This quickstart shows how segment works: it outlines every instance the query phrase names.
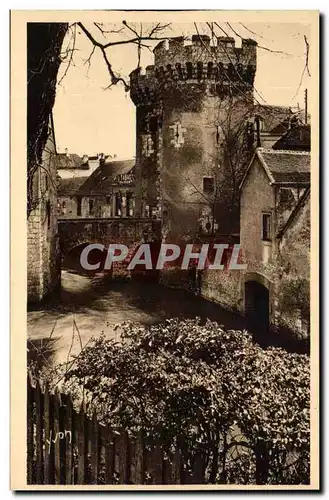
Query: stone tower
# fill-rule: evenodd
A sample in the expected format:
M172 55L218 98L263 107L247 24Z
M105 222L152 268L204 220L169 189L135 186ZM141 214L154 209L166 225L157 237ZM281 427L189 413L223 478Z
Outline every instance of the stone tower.
M194 35L189 43L180 37L160 42L154 49L154 66L148 66L144 74L140 67L131 73L131 97L136 107L136 181L137 185L136 200L136 215L162 219L164 236L169 240L178 240L188 235L192 238L201 231L203 222L208 221L202 229L227 233L225 204L229 196L227 182L238 182L230 172L230 161L225 143L232 140L233 130L243 127L243 138L248 126L248 114L253 105L253 86L256 69L256 42L250 39L243 39L240 47L235 47L235 39L227 37L219 38L216 46L212 45L207 35Z

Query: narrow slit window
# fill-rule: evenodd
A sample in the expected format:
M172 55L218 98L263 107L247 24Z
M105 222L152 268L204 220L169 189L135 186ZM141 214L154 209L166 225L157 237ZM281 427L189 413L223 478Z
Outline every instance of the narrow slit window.
M77 216L81 216L82 210L82 200L79 196L77 199Z
M271 241L271 214L267 213L263 213L262 216L262 240L265 241Z
M91 199L89 201L89 215L94 215L94 201L95 200Z
M191 79L193 75L192 76L193 71L193 67L191 62L187 62L186 64L187 74L187 79Z

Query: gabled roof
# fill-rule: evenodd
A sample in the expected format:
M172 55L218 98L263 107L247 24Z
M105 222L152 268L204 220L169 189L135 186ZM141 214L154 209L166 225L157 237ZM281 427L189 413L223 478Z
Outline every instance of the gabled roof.
M57 192L59 196L72 196L76 195L77 192L81 185L86 181L86 177L71 177L73 178L63 179L59 178L58 181Z
M310 129L310 125L301 124L291 128L273 145L273 149L279 150L310 151L311 147Z
M78 155L73 153L73 154L60 153L55 156L55 160L57 169L77 169L88 170L89 168L88 162L84 163L82 158Z
M262 148L257 148L243 179L240 185L241 190L256 157L257 158L267 174L270 184L305 186L310 185L310 153L308 152L266 149Z
M277 239L281 239L297 215L308 200L310 197L310 185L305 191L298 201L297 204L291 213L288 219L284 225L280 230L277 235Z
M78 194L86 196L93 195L107 194L112 186L119 184L130 183L131 185L133 172L135 164L135 159L131 160L117 161L106 162L102 164L88 177L83 185L78 189Z

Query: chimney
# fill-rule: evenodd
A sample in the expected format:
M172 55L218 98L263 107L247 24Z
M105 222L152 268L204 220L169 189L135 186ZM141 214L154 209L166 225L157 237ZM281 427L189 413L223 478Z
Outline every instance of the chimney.
M104 153L100 153L99 155L98 153L99 165L100 166L102 166L105 162L105 157Z
M65 155L68 156L69 156L68 149L69 148L65 148Z
M260 117L258 116L255 117L256 127L256 147L261 147L260 132Z

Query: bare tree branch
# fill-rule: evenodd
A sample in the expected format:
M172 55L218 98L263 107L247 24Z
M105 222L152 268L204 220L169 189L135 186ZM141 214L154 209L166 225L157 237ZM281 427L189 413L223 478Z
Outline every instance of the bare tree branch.
M257 44L257 47L264 50L268 51L272 53L280 54L290 56L288 57L292 57L292 54L279 50L270 49L270 48ZM234 33L237 36L242 40L243 40L243 38L232 26L229 22L225 22Z
M58 83L58 85L60 85L67 74L70 67L73 61L73 55L75 50L76 38L76 25L75 23L72 27L73 31L73 45L71 51L69 60L66 68L61 78Z

